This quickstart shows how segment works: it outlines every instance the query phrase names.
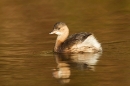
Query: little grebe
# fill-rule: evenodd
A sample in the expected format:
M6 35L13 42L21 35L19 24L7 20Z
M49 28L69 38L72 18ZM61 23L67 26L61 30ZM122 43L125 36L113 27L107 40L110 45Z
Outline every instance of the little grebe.
M102 50L101 44L97 41L93 34L85 32L77 33L72 35L68 37L69 33L69 30L66 24L62 22L59 22L54 25L54 30L49 34L56 34L58 35L56 41L54 49L54 52L61 53L72 53L87 52L101 52Z

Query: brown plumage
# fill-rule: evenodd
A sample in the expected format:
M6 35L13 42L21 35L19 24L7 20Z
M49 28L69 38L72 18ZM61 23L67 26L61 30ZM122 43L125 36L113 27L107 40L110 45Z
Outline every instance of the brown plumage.
M69 33L69 30L66 24L62 22L59 22L54 25L54 30L49 34L56 34L58 35L56 41L54 49L54 52L62 53L66 53L71 52L71 53L86 52L95 52L102 51L102 49L100 45L100 44L93 35L93 34L85 32L82 32L74 34L68 37Z

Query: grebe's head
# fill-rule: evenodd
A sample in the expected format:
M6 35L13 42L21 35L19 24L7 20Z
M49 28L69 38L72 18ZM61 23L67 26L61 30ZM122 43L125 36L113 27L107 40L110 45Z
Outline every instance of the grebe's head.
M62 22L59 22L55 24L53 28L53 31L50 33L48 34L57 34L59 36L67 32L67 34L69 30L68 29L67 25L66 24Z

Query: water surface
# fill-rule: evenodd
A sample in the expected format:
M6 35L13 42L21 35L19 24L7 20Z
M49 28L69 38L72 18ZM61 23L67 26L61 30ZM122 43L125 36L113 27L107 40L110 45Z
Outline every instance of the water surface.
M59 86L63 85L70 86L104 86L129 86L130 84L130 24L130 1L128 0L118 1L120 0L111 0L99 1L83 0L77 1L73 0L69 1L63 0L64 1L56 0L58 1L52 0L47 1L43 0L36 1L38 0L1 0L0 3L0 86L53 86ZM88 53L84 54L74 54L70 55L68 54L65 55L61 54L54 54L52 51L55 42L56 36L47 34L52 31L53 26L57 21L62 21L66 23L70 29L70 34L81 32L92 32L96 37L102 44L103 49L103 53L92 54Z

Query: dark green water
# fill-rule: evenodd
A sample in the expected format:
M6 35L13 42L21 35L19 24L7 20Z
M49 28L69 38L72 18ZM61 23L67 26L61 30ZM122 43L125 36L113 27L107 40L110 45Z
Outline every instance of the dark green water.
M89 0L73 0L69 1L65 0L1 0L0 3L0 86L59 86L63 85L68 86L129 86L130 84L130 0L105 0L103 1L99 0L95 1ZM103 50L103 54L85 54L63 55L56 55L52 53L52 49L53 49L56 37L55 35L48 35L52 30L54 24L59 21L62 21L66 23L70 29L70 34L81 32L90 32L94 33L96 37L102 44Z

